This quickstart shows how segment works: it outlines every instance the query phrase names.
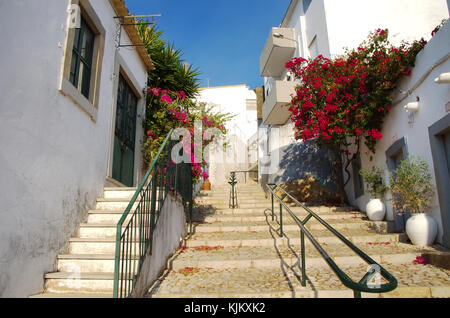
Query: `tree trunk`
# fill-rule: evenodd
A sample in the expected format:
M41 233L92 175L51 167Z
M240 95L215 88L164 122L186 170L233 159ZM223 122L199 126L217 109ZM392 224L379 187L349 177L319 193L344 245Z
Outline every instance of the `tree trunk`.
M343 166L342 155L340 151L335 149L336 160L335 161L333 165L333 169L334 175L333 179L335 180L337 187L337 193L340 198L341 203L342 205L347 204L349 203L347 195L345 191L345 187L343 171Z

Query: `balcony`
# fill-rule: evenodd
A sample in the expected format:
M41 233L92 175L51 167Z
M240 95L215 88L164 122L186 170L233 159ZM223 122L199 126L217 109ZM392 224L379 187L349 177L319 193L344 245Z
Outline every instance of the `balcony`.
M295 32L293 28L272 28L270 34L260 58L260 66L261 76L268 77L280 77L285 69L285 64L291 59L295 52L296 48Z
M265 101L263 105L263 123L267 125L282 125L286 123L290 117L291 113L285 105L290 103L291 99L290 95L294 93L295 89L296 83L291 81L274 81L272 88L268 94Z

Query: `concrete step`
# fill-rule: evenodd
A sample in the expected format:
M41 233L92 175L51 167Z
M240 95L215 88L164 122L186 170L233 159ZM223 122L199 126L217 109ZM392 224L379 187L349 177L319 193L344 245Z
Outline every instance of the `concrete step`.
M151 291L149 297L161 298L166 297L189 298L206 298L210 297L225 298L262 298L266 297L277 298L287 297L291 298L340 297L353 297L353 291L344 286L339 280L337 276L329 267L306 267L306 288L300 285L301 274L300 267L287 265L277 270L270 268L230 268L220 269L187 267L182 269L170 271ZM362 297L450 297L450 285L446 273L435 267L428 265L422 268L418 267L423 265L387 264L383 266L396 277L399 283L399 288L388 294L377 294L363 293ZM367 264L359 265L344 265L339 267L354 281L359 281L367 271ZM428 273L428 277L419 281L415 272ZM385 283L383 278L380 283ZM183 284L178 283L183 280Z
M237 194L238 199L241 198L248 199L253 197L262 198L266 198L266 197L263 192L257 191L244 191L246 192L240 191L236 191L236 196ZM197 198L230 198L231 191L229 190L230 191L216 192L212 192L207 195L203 195L201 194L196 197Z
M97 223L99 224L93 223L82 223L78 230L78 237L85 238L116 238L117 230L117 224L109 223L111 224L103 223L105 224ZM127 223L124 223L123 228L122 226L122 231L126 229ZM139 233L132 233L137 238L139 237Z
M267 216L260 213L250 213L246 214L242 213L217 214L209 216L210 215L200 215L197 213L193 213L194 221L202 221L207 223L220 222L256 222L271 221L271 213L267 213ZM362 220L362 216L355 216L354 214L332 213L325 214L321 214L320 217L327 222L333 220ZM306 216L304 214L296 213L296 215L302 219ZM290 216L286 222L293 222ZM385 223L388 221L379 221ZM375 222L374 220L369 222Z
M187 267L220 269L229 268L268 268L279 269L282 263L289 266L293 266L301 261L301 257L282 258L284 259L275 258L262 259L224 260L208 260L192 262L193 261L184 261L180 260L173 262L172 267L173 270L178 270ZM379 255L369 255L373 260L382 266L386 263L397 264L410 263L416 259L420 254L411 254ZM345 265L355 265L366 264L366 262L357 256L339 256L333 257L333 261L335 261L338 266ZM328 266L327 262L322 257L316 257L314 258L307 258L306 261L307 266L315 267L315 268Z
M264 194L264 193L261 189L253 188L236 188L235 191L239 194ZM227 194L229 195L232 189L231 190L231 185L230 187L217 189L214 189L208 193L217 194Z
M274 246L274 244L289 245L299 245L301 241L298 231L294 232L286 232L289 238L279 238L276 233L263 235L256 233L227 232L201 233L194 234L193 238L186 242L186 246L190 247L207 246L213 247L216 246L222 246L226 247L233 246L250 246L255 247ZM348 240L356 245L363 243L396 243L406 241L406 234L365 234L360 232L357 234L343 234ZM335 244L341 242L338 238L330 233L327 235L314 235L315 239L321 244L325 243L330 244ZM310 245L311 244L309 240L305 238L305 244Z
M127 199L129 200L135 193L137 189L136 187L132 188L105 188L104 191L104 198L110 198Z
M114 268L115 262L114 254L65 254L57 256L57 270L60 272L87 272L91 273L100 272L104 272L109 273L114 272Z
M30 296L29 298L112 298L114 294L110 293L104 293L106 294L100 293L51 293L45 292L43 293L42 293Z
M70 238L69 241L68 253L71 254L115 254L116 238ZM137 245L132 248L134 248L138 245Z
M292 266L301 261L301 250L299 245L292 245L286 246L276 244L276 246L259 247L257 250L253 247L224 247L220 246L210 247L202 246L190 248L183 246L178 250L171 263L171 269L178 270L187 267L220 269L227 268L256 268L267 267L278 269L285 264ZM414 248L407 244L400 243L387 245L383 244L358 244L358 248L362 250L379 264L410 264L423 252L418 248ZM338 266L345 265L356 265L366 263L353 251L342 244L323 244L323 248L333 259ZM306 247L306 263L308 267L313 266L329 266L313 246Z
M249 299L266 298L355 298L352 290L341 290L325 289L323 290L299 290L283 292L239 293L240 292L222 293L215 293L177 294L158 294L146 296L149 298L185 298L189 299L204 298L222 298L226 299L241 298ZM439 286L437 287L399 287L391 292L379 294L362 293L362 298L446 298L450 297L450 286Z
M200 223L195 224L195 232L198 233L223 232L239 232L266 231L268 230L268 226L267 222L214 222L212 223ZM370 230L375 229L377 233L388 233L389 224L386 222L365 222L361 220L359 221L348 219L346 220L331 220L327 222L330 226L339 231L350 229ZM292 218L288 219L283 221L283 229L286 231L295 231L301 228L296 224ZM309 221L306 225L307 230L321 230L326 228L315 219ZM279 227L279 223L273 223L273 226Z
M215 198L213 199L209 198L207 199L201 198L202 199L195 198L195 203L199 205L226 205L228 206L230 200L227 198L219 199ZM255 199L254 197L251 199L243 199L239 198L238 202L241 203L250 204L265 203L269 203L271 204L269 200L264 199L266 198Z
M67 272L56 272L54 273L49 273L45 275L45 292L52 293L93 293L108 294L113 292L114 272L107 273L103 272L93 273L87 273L83 272L79 273Z
M104 191L136 191L137 189L137 187L104 187Z
M263 209L271 209L271 203L268 201L258 201L260 202L252 203L239 203L236 209L256 209L254 208ZM223 203L219 204L215 204L213 205L214 209L217 209L221 210L226 209L230 209L230 207L228 203Z
M128 206L129 202L131 201L127 199L107 198L98 198L96 204L95 209L102 210L120 210L124 211ZM138 201L133 204L132 210L135 210L139 202L140 201Z
M271 203L269 203L268 207L262 208L240 208L232 209L227 206L226 207L210 206L204 207L200 206L193 209L196 210L218 214L235 214L242 213L246 214L251 213L260 213L261 216L267 210L271 210ZM309 207L309 209L319 215L329 213L341 213L342 215L347 214L353 214L359 216L365 216L365 214L361 212L352 209L348 207L331 207L322 206L318 207ZM295 213L308 214L307 210L301 207L289 207L290 210ZM274 212L279 215L279 206L275 205L274 208Z
M299 280L301 276L300 263L300 230L287 212L283 213L283 227L285 236L279 237L279 223L272 221L270 197L266 199L264 192L257 184L247 187L237 186L239 209L228 209L230 186L224 185L215 185L212 192L202 191L196 199L198 206L194 209L195 233L169 261L170 268L151 291L149 297L199 297L238 298L263 297L354 297L353 291L344 286L309 240L305 237L307 280L307 287L301 286ZM406 242L406 234L388 233L393 230L392 222L371 222L363 214L350 207L315 206L309 208L317 214L350 241L399 279L399 289L387 295L369 294L363 293L363 297L399 297L450 296L450 287L449 274L439 268L429 265L423 273L416 275L424 268L412 265L414 260L423 253L421 249L400 242ZM368 265L341 241L316 220L312 218L306 226L315 238L335 261L355 281L359 281L367 271ZM308 213L305 209L287 204L293 212L302 220ZM279 203L275 201L275 216L279 220Z
M88 212L88 216L87 223L102 224L117 224L122 217L124 212L124 210L91 210ZM125 220L125 224L127 224L133 215L130 213Z

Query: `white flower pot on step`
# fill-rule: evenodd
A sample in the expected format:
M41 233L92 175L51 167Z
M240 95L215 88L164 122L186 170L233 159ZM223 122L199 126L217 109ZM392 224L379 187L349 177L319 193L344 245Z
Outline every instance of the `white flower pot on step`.
M435 220L430 216L424 213L420 213L414 215L407 220L406 225L406 232L411 241L414 245L423 246L428 246L432 245L436 237L437 233L437 224Z
M368 218L372 221L380 221L384 220L384 219L386 212L385 204L379 199L377 198L373 198L367 203L366 208L366 213Z

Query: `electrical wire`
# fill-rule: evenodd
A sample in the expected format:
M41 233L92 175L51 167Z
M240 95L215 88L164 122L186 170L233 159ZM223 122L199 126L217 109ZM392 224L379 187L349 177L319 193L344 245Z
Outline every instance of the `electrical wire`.
M395 106L403 101L415 91L428 77L434 69L442 64L447 61L450 57L450 53L446 53L448 54L446 55L437 61L416 83L413 87L406 92L405 92L403 97L396 101L392 102L392 106Z

